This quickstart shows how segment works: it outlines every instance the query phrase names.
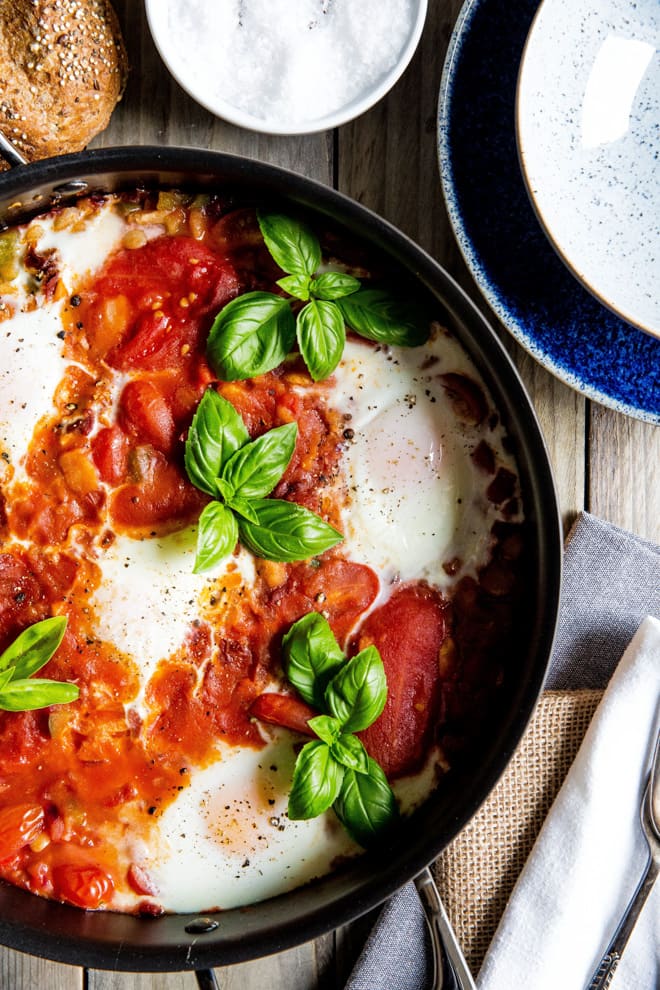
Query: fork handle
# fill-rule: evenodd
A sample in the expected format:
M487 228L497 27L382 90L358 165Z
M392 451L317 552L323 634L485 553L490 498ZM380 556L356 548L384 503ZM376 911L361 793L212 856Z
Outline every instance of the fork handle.
M449 921L430 870L426 868L414 881L425 913L431 936L433 975L430 987L434 990L476 990L476 986Z
M660 861L650 858L644 874L629 904L623 917L586 989L587 990L607 990L611 983L622 954L645 902L654 884L660 870Z

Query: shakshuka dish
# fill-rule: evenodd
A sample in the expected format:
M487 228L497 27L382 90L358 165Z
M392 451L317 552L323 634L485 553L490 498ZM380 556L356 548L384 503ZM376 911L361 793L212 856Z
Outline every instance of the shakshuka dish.
M397 821L421 804L478 734L505 681L523 578L523 501L511 443L488 389L462 347L400 279L359 245L305 219L217 194L140 191L83 198L0 233L0 877L12 885L83 908L147 914L225 909L257 902L318 878L396 831Z

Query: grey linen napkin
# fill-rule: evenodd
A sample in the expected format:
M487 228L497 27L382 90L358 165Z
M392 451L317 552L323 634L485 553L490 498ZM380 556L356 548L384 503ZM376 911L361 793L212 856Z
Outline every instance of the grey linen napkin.
M563 583L558 632L546 684L548 689L604 688L635 631L647 613L660 618L660 548L587 513L581 513L566 540ZM382 910L346 985L346 990L424 990L429 985L430 945L423 913L415 887L410 882L390 900Z

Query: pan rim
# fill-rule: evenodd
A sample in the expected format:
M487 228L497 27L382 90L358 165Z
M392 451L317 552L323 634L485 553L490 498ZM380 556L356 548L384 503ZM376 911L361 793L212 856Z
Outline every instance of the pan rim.
M543 580L530 633L535 655L526 683L518 690L494 744L497 752L477 779L466 784L456 810L440 816L416 813L398 837L411 845L404 853L393 849L386 870L375 854L364 854L350 869L246 909L233 909L236 920L230 933L223 931L228 911L214 916L220 926L207 934L185 932L185 927L199 915L166 915L156 919L88 912L43 899L0 882L0 942L12 948L60 961L102 969L165 971L205 968L242 962L286 949L328 932L374 908L427 866L474 814L504 770L530 718L543 685L558 619L561 568L561 521L547 448L533 407L511 359L486 319L444 268L397 228L354 200L318 182L279 167L224 153L171 147L129 146L86 152L19 167L0 176L0 216L14 223L10 204L21 202L21 209L39 207L39 202L18 200L40 189L42 197L67 194L67 187L76 180L94 181L110 174L134 183L136 175L148 181L185 174L196 186L214 180L261 186L266 194L279 195L323 216L330 217L404 266L433 293L460 329L456 336L485 372L499 409L505 408L509 427L517 427L518 457L530 471L527 497L534 513L538 573ZM298 908L287 919L276 919L283 901ZM439 828L433 837L418 833L432 826ZM128 937L131 931L140 931L140 941Z

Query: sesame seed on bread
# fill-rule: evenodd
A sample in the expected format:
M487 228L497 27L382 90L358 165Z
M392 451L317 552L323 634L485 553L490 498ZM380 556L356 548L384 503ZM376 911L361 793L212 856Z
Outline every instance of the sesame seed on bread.
M111 114L125 88L128 66L126 51L115 11L108 0L0 0L0 130L23 157L30 161L83 149L93 137L107 126Z

